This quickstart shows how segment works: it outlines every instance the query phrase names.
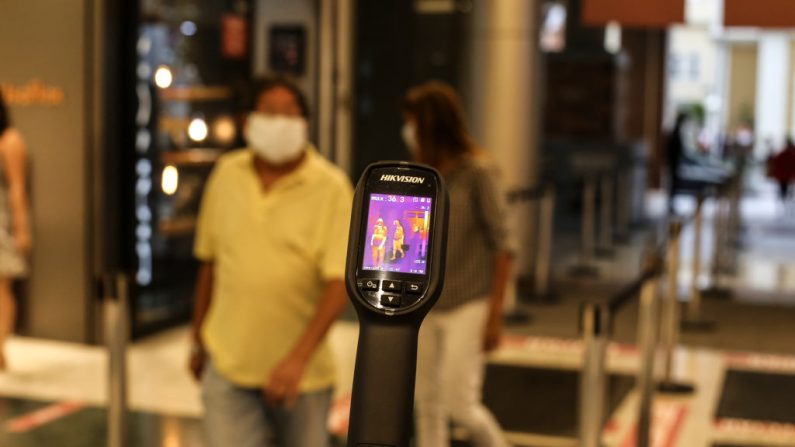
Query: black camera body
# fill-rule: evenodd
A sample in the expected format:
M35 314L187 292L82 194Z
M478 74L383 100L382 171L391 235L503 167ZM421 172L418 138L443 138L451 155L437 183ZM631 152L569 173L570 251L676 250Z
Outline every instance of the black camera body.
M443 179L435 169L424 165L402 162L380 162L368 166L357 184L352 212L346 272L346 287L359 317L360 329L355 369L348 441L348 447L408 447L411 434L419 325L441 295L444 279L449 203Z

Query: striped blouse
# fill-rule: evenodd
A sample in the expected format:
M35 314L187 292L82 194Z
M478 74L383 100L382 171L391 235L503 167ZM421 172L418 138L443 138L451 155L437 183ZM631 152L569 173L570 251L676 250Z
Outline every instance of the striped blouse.
M452 309L475 300L487 298L491 290L494 270L494 260L498 253L513 251L513 240L507 227L505 195L499 184L497 167L486 155L467 155L452 171L444 175L450 199L450 208L446 265L446 274L443 292L434 309L443 311Z

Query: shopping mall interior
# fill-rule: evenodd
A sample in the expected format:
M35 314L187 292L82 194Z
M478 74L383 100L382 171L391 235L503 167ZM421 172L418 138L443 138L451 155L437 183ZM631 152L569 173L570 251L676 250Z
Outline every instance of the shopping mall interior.
M345 173L353 186L371 162L413 159L403 135L406 91L428 80L440 80L458 91L473 141L498 166L505 226L516 242L502 306L502 338L486 356L481 400L497 421L508 446L577 446L732 447L795 446L795 187L795 126L795 8L790 0L277 0L0 0L0 88L12 128L25 140L31 247L26 275L14 278L15 324L5 346L6 368L0 371L0 445L4 447L210 447L201 388L187 367L194 346L191 322L202 264L193 252L203 194L218 160L248 143L245 127L251 81L265 75L286 75L307 96L308 136L318 154ZM326 422L331 446L347 446L359 344L361 314L349 303L325 334L337 371ZM487 447L467 427L450 418L449 446ZM10 239L5 208L0 213L0 273ZM0 209L5 205L10 163L0 162ZM358 446L399 447L372 439ZM414 371L403 374L413 390ZM301 220L319 220L309 211Z

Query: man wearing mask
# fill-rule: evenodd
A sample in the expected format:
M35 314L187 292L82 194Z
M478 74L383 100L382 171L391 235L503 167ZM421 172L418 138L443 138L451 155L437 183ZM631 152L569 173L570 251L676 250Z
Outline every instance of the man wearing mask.
M253 92L253 106L243 130L249 147L222 156L206 184L197 227L195 253L201 264L196 289L190 370L201 382L209 447L323 447L329 444L326 422L335 378L332 354L324 340L328 329L346 305L344 274L352 190L346 174L321 157L307 140L307 104L301 92L286 78L270 78L259 81Z

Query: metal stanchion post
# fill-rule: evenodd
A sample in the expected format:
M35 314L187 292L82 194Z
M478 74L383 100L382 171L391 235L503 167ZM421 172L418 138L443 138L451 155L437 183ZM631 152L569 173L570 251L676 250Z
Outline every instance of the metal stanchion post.
M614 255L613 244L613 205L614 183L612 176L612 172L608 172L603 175L601 180L600 189L601 202L600 217L599 248L596 254L601 257L611 257Z
M509 283L505 292L505 303L503 311L503 317L505 324L510 326L525 325L531 322L532 318L528 311L519 307L518 303L517 288L517 282L514 274L511 274Z
M674 350L678 342L679 328L678 278L680 262L680 242L683 225L680 220L675 219L669 223L669 236L666 253L667 263L666 267L667 283L667 291L662 313L662 328L661 332L662 340L664 368L664 377L658 387L659 391L669 393L688 393L694 391L691 385L676 383L673 378Z
M691 281L690 294L686 310L686 315L682 322L681 326L683 330L709 330L714 328L714 322L703 320L701 314L701 288L700 284L701 270L701 257L703 222L703 214L704 194L699 192L694 216L693 227L693 258L691 268Z
M687 312L688 320L694 321L700 319L701 307L701 290L700 286L701 262L701 240L703 203L704 199L702 194L698 194L693 226L693 246L692 275L690 293L690 299L688 303Z
M623 175L619 175L617 179L617 197L616 226L617 240L623 243L628 241L630 236L630 212L631 206L630 183L630 172L624 172Z
M731 291L721 285L722 266L725 255L724 250L726 242L727 224L725 187L721 187L719 192L715 196L714 200L713 225L713 254L710 271L710 287L701 292L703 297L726 299L731 297Z
M721 197L720 208L720 225L719 240L720 244L719 246L717 267L722 274L724 270L724 266L726 262L726 251L728 247L731 208L730 195L727 189Z
M107 443L108 447L124 447L126 443L127 425L126 419L127 403L126 347L128 339L128 287L127 278L121 274L116 277L107 278L105 284L105 299L104 303L105 317L105 335L109 358L108 369L109 376L108 385L108 436Z
M521 270L521 268L514 266L509 274L509 280L506 288L503 309L503 319L506 325L513 326L517 326L529 324L532 319L530 313L519 305L519 275L517 270ZM533 192L529 190L520 190L513 194L516 200L509 199L515 206L523 208L525 206L531 208L519 212L523 217L524 221L528 222L529 230L526 234L529 238L526 242L535 248L537 243L532 239L535 237L533 230L536 225L538 213L536 203L532 201ZM530 256L537 255L537 250L529 252ZM529 259L528 264L532 263L533 259Z
M677 341L675 328L677 327L678 285L679 253L679 241L682 227L682 223L679 219L669 222L669 235L666 250L666 256L667 264L666 268L667 278L667 289L662 311L662 322L661 339L664 355L664 378L663 383L669 382L671 376L673 351Z
M713 259L711 267L712 285L715 289L720 289L721 266L723 259L723 252L725 241L725 199L722 192L716 197L714 215L714 234Z
M535 268L535 279L534 283L536 296L542 299L547 299L551 297L550 285L551 275L551 261L554 231L555 186L549 182L544 189L544 193L541 204L541 214L539 223L538 240L538 247L537 258Z
M640 365L637 377L637 384L640 396L636 447L649 447L651 440L650 432L654 382L654 364L656 343L658 305L658 287L659 276L655 275L644 282L641 291L637 334L640 353ZM649 267L658 262L650 255L646 262Z
M605 417L607 386L606 359L607 354L609 317L607 308L593 303L586 303L582 315L582 328L584 336L583 355L583 363L580 375L579 408L579 419L580 447L599 447L601 443L601 438Z
M740 229L741 225L740 220L741 216L740 211L740 203L742 192L742 177L738 171L733 177L729 194L727 217L727 222L725 253L722 265L721 265L723 273L731 275L735 274L737 270L737 253L740 243Z
M718 265L717 264L721 278L725 278L728 275L734 275L736 272L736 247L734 246L733 215L736 205L733 198L734 184L733 182L725 195L722 218L722 237L721 250ZM724 285L724 297L729 298L731 293Z
M583 202L582 233L581 238L582 244L581 251L582 261L583 265L589 265L593 262L594 253L595 217L595 202L596 190L595 179L590 176L586 178L583 194Z
M583 206L581 230L581 247L580 260L578 265L574 266L570 273L575 276L593 277L598 276L598 272L596 268L593 264L595 247L594 245L595 231L595 210L596 182L594 177L589 175L585 177L583 189Z

